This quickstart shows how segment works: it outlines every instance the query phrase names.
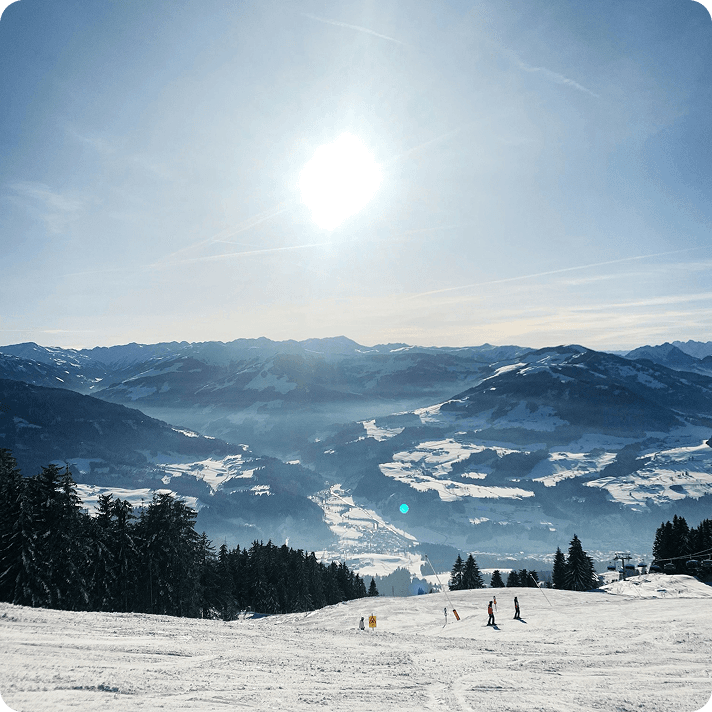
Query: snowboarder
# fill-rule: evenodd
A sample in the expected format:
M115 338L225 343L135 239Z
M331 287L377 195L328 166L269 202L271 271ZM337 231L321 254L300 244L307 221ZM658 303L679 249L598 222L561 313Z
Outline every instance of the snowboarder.
M488 605L488 613L489 617L487 625L490 626L490 625L494 626L495 625L495 621L493 609L493 601L490 601Z
M365 630L365 628L364 617L361 617L358 626L359 630Z
M520 608L518 600L516 596L514 598L514 602L515 612L514 619L520 619Z

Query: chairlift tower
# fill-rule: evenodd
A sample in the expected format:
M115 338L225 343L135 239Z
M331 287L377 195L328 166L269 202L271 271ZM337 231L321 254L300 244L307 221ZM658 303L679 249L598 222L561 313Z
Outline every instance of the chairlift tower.
M613 558L614 561L621 561L621 571L623 579L627 578L626 577L626 562L632 561L632 556L628 552L620 553L620 552L615 554Z

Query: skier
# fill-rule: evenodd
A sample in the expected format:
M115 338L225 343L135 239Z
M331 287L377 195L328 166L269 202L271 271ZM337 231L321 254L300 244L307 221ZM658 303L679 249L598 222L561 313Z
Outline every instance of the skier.
M447 625L447 607L444 607L445 625Z
M365 630L365 628L364 617L361 617L358 626L359 630Z
M493 600L494 610L497 611L497 605L496 596L493 596Z
M516 596L514 598L514 602L515 612L514 619L520 619L520 609L518 600Z
M487 625L490 626L490 625L494 626L495 625L495 621L493 609L493 601L490 601L488 605L488 613L489 617Z

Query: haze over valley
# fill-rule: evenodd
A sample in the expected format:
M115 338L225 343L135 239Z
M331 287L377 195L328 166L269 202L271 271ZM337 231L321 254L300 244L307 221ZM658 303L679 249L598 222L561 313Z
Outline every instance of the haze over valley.
M293 342L241 339L233 342L171 343L76 350L22 344L0 347L0 437L27 475L52 462L68 465L90 510L102 492L112 492L140 507L157 490L172 490L199 511L197 526L215 540L244 545L267 539L342 556L358 570L385 575L401 565L416 575L425 574L426 553L446 571L456 551L475 552L483 566L532 560L545 570L554 551L578 533L601 562L620 549L648 557L656 527L674 514L703 519L712 500L712 377L708 371L712 342L645 347L624 355L594 351L581 346L432 348L395 344L367 347L341 337Z

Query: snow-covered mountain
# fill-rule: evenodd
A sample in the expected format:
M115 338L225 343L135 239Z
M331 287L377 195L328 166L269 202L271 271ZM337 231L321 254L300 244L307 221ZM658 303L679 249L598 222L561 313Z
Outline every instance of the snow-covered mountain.
M334 425L432 404L476 383L490 372L492 363L504 358L510 359L526 350L518 347L455 349L418 348L397 344L366 348L344 338L275 343L265 339L242 340L228 344L197 344L179 354L148 363L146 369L96 392L103 399L140 408L146 413L170 422L180 422L203 433L234 442L247 442L261 451L288 459L308 440L334 430Z
M705 343L692 341L684 342L675 341L671 343L667 342L661 345L640 347L627 353L626 358L637 360L645 360L677 370L694 372L712 376L712 342Z
M422 541L442 542L468 550L530 553L552 551L559 545L564 547L574 532L594 540L599 548L649 550L656 526L674 512L704 518L712 501L712 378L571 346L529 352L462 393L432 407L354 423L332 437L309 446L302 455L303 461L342 485L364 509L370 509Z
M712 377L575 346L532 350L519 347L423 348L394 343L368 348L343 338L280 343L261 338L226 343L134 345L73 352L27 345L1 348L0 365L17 382L41 377L50 383L62 369L76 376L61 383L67 399L86 388L121 413L146 414L174 424L172 432L192 432L195 451L184 452L166 447L139 446L134 426L101 427L98 417L83 415L77 401L64 401L62 432L9 408L14 430L2 435L21 461L32 451L34 469L51 460L73 461L86 487L107 487L106 467L114 474L110 486L138 491L160 483L194 499L211 534L244 540L250 530L259 538L284 538L306 527L312 539L355 566L376 554L396 555L417 569L425 543L442 545L445 558L458 548L520 558L549 555L576 532L602 550L631 549L649 551L656 526L674 513L701 518L708 516L712 478ZM249 514L234 517L235 497L246 499L238 504ZM243 494L226 496L233 485ZM32 427L47 428L42 438Z

